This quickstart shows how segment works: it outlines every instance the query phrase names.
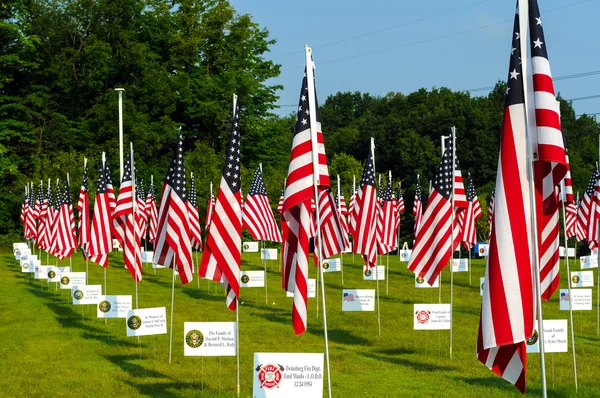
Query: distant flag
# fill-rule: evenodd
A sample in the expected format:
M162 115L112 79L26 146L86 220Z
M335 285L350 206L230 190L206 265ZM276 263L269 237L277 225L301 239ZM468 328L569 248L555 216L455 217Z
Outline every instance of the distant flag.
M338 174L337 179L338 188L337 193L336 202L338 213L340 217L340 222L344 232L344 239L345 243L344 250L348 249L350 247L350 243L348 239L349 227L347 221L348 211L341 187L339 175Z
M113 217L108 190L108 168L104 159L103 159L100 170L96 193L90 233L89 256L89 260L106 268L108 265L108 255L113 249L113 245L111 231Z
M494 212L495 193L495 189L494 189L489 199L488 213L488 217L489 233L491 235Z
M41 199L42 193L43 195L41 182L37 194L35 198L34 215L34 220L39 220L40 210L42 201ZM34 192L33 183L32 184L32 192ZM37 228L36 230L36 240L37 238Z
M136 206L135 217L141 239L145 239L148 227L148 214L146 210L146 197L144 187L143 180L140 180L138 184L136 180Z
M188 209L187 204L188 198L186 190L186 179L183 144L183 138L180 130L175 150L168 170L165 177L158 215L157 230L154 245L155 249L154 258L154 263L178 270L181 282L187 284L193 280L193 268Z
M398 245L396 231L396 219L398 216L394 198L390 179L386 187L379 190L379 205L377 209L377 246L379 254L386 254L395 249Z
M76 248L77 247L74 226L72 222L73 210L70 193L68 178L64 187L60 204L60 208L58 214L59 219L58 222L58 234L56 238L58 241L58 258L62 259L66 257L70 257Z
M461 240L466 249L469 250L473 248L476 242L476 221L480 218L482 214L479 202L476 194L474 184L469 172L469 184L467 190L467 196L468 206L466 210L459 213L458 220L461 227L461 231L462 235Z
M64 196L63 192L60 187L60 181L57 179L55 194L55 199L53 208L50 200L49 207L49 211L52 215L51 231L49 235L48 233L49 238L50 248L49 252L57 257L59 256L59 237L60 215L60 210L62 205L62 201Z
M136 282L142 281L141 242L140 244L141 236L138 225L135 220L136 197L135 192L135 165L133 157L133 149L130 149L129 154L126 159L125 165L115 209L113 216L113 233L123 249L124 261L126 267Z
M26 228L26 214L28 210L27 205L28 207L28 189L26 184L22 202L20 217L20 221L24 224L24 231Z
M423 211L423 205L421 195L421 188L422 190L421 184L420 177L421 176L417 175L417 182L413 204L413 208L414 222L414 233L415 239L418 234L421 224L422 217Z
M279 200L277 208L277 212L280 216L282 214L283 210L284 195L285 189L285 184L284 182L284 187L282 190Z
M146 197L146 201L145 208L148 221L148 241L153 242L155 241L157 226L157 210L155 192L155 187L152 178L148 193Z
M35 205L34 198L33 187L29 188L28 186L28 192L26 204L25 217L26 228L25 231L25 238L33 240L36 238L36 232L35 209Z
M401 190L401 184L399 183L396 191L396 195L392 198L393 202L395 199L396 203L395 207L396 209L396 224L395 226L396 232L400 226L401 215L405 210L405 204L403 196Z
M44 230L41 234L43 238L41 242L43 246L41 247L48 252L50 252L51 245L52 239L52 231L54 220L54 212L52 196L51 180L48 178L48 186L45 199L46 206L45 207L45 214Z
M262 166L256 169L246 200L243 210L243 225L250 233L255 240L269 241L276 242L281 242L282 238L272 211L269 202L262 174Z
M590 249L593 250L598 246L598 218L597 214L600 209L598 207L599 200L597 192L600 186L600 174L597 165L590 179L582 200L579 205L578 212L578 222L583 232L584 239L586 240Z
M320 239L315 240L315 254L316 264L320 264L326 259L343 252L350 244L345 230L343 225L341 213L336 209L335 199L330 188L328 189L319 189L319 210L320 232ZM318 257L320 242L322 243L322 258L320 261Z
M82 248L84 257L87 256L89 241L90 242L89 206L88 179L88 174L87 159L84 159L84 165L83 178L78 199L77 208L79 217L78 222L78 245Z
M190 241L192 248L198 250L202 250L202 241L200 223L197 200L197 195L194 177L193 173L191 173L190 189L187 204L188 213L190 229Z
M566 159L567 161L567 172L561 184L561 199L564 203L565 207L565 231L567 238L570 238L576 236L577 222L577 205L574 198L571 177L569 160L567 155Z
M36 243L39 248L45 249L46 233L46 226L47 218L48 210L47 212L48 202L48 198L44 194L43 187L43 183L44 182L40 181L40 185L38 191L38 201L40 202L38 220L39 218L37 233L37 238Z
M211 191L209 199L208 198L207 209L206 219L205 226L206 224L205 230L208 231L210 227L212 220L213 215L215 206L215 201L214 196L212 192L212 182L211 184Z
M241 239L242 233L242 210L240 146L241 134L239 113L240 109L236 96L234 96L234 111L232 117L232 128L214 211L207 237L204 252L199 269L199 276L221 282L226 290L226 305L231 311L236 310L240 292Z

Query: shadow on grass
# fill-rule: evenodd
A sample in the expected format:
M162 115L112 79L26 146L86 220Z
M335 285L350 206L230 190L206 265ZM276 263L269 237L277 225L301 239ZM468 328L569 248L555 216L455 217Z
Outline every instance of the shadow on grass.
M174 381L168 382L149 382L147 381L136 383L129 381L125 381L125 384L137 389L140 395L145 396L160 397L164 397L168 398L173 397L181 397L184 392L189 394L192 390L197 394L193 396L203 396L203 393L209 393L214 394L215 391L208 389L205 385L203 391L200 383L178 382ZM223 396L227 396L224 392Z
M417 350L410 348L402 347L398 347L400 348L383 349L379 350L375 350L375 352L380 354L387 355L402 355L417 354L418 352Z
M408 367L412 368L413 370L425 372L444 371L449 371L456 370L456 368L451 366L438 365L420 362L415 361L403 358L393 357L386 356L373 353L361 353L362 356L382 362L386 362L391 364Z
M201 287L201 289L185 288L183 289L183 293L189 297L195 299L200 299L208 301L217 302L225 302L225 298L224 289L218 286L218 291L224 293L221 295L216 295L213 293L207 293L206 289Z
M494 388L504 392L511 393L515 396L521 396L516 388L511 384L499 377L493 376L489 377L460 377L454 378L473 386ZM548 388L548 396L561 398L571 396L571 394L558 391L555 389ZM542 396L542 391L540 387L527 387L527 395L536 396Z
M356 335L346 330L338 329L328 329L328 340L339 344L354 345L365 345L369 344L369 340L361 336ZM318 336L323 336L323 328L318 328L314 329L310 328L306 331L309 333ZM291 324L291 320L286 321Z
M134 362L136 361L140 361L140 356L135 354L129 355L111 355L105 356L106 359L120 368L124 371L136 377L142 377L159 378L171 380L173 379L161 373L144 367ZM131 384L139 389L141 386L135 384ZM162 394L159 396L163 396Z

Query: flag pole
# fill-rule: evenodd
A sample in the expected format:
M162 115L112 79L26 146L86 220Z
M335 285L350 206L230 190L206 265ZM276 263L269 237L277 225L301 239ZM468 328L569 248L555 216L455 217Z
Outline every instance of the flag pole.
M442 303L442 276L443 270L441 270L439 276L438 297L438 303ZM442 159L445 151L445 140L451 136L446 136L442 135L441 138L441 147ZM432 189L432 180L430 180L429 189L429 196L431 195Z
M152 263L153 274L156 275L156 268L154 266L154 261L152 258L151 262L152 260L151 265ZM151 176L151 184L153 187L153 173ZM153 241L153 246L154 246L154 242ZM197 254L196 252L196 256L197 258ZM154 247L153 248L154 251Z
M530 37L529 26L529 3L526 1L519 1L518 6L520 37L521 61L524 90L525 118L527 153L527 168L529 187L529 196L531 212L531 229L532 255L534 263L533 275L534 277L534 297L536 301L537 309L537 327L539 339L540 363L542 387L542 397L547 398L547 389L545 360L543 318L541 298L540 266L539 262L538 245L538 233L536 209L533 162L537 159L537 151L534 151L534 141L532 141L532 134L536 133L535 118L535 110L529 96L533 96L533 77L529 68L529 62L530 50L528 41Z
M67 188L70 188L70 179L68 171L66 174L67 186ZM69 256L69 264L71 272L73 272L72 261L72 256L73 255ZM69 230L71 228L70 224L69 226ZM32 245L33 247L33 243L32 241ZM70 191L69 194L70 196ZM71 232L72 234L72 231Z
M399 221L398 225L397 234L397 249L399 258L400 260L400 232L401 224ZM398 187L398 191L400 195L402 194L401 191L401 186L402 182L400 180ZM398 216L400 219L399 202L398 204ZM397 200L398 202L398 197Z
M356 191L356 177L357 176L353 175L353 187L351 199L354 195ZM352 261L354 264L355 256L354 258L355 253L354 248L355 244L354 239L353 237L352 246ZM350 214L353 214L354 208L354 205L353 208L351 209L350 210ZM356 200L356 197L355 197L353 205L355 204Z
M88 283L89 263L89 259L87 254L85 255L86 261L86 286ZM84 157L84 172L87 165L87 158ZM84 248L82 246L82 251L86 252L85 251ZM89 189L88 191L88 197L89 195ZM80 216L81 218L81 215Z
M49 252L50 248L47 247L46 250L47 258L46 265L49 265ZM51 180L52 179L48 178L48 184L50 195L48 196L51 196ZM47 214L47 216L46 223L48 219L48 215L50 211L50 204L48 199ZM49 242L49 239L48 240Z
M468 247L472 244L470 243L465 243L467 244L468 262L469 282L470 287L472 284L472 279L471 260L471 250L472 250L474 246L472 247ZM468 172L469 182L469 184L471 180L471 176ZM475 235L475 240L477 240L476 236L476 232ZM476 221L474 218L473 222L475 223Z
M571 338L571 342L573 357L573 361L574 379L576 391L578 390L577 369L576 359L575 342L573 319L572 296L572 289L570 268L569 261L568 244L568 240L566 228L566 218L565 205L564 203L566 199L565 185L563 180L561 188L562 204L563 226L564 237L565 245L565 254L567 274L568 283L569 305L570 326Z
M455 173L456 159L455 155L456 143L456 128L454 125L451 129L452 155L452 175L451 212L451 233L450 250L451 254L450 261L450 325L449 352L450 359L453 359L453 278L454 272L453 268L454 248L454 234L455 212Z
M169 364L171 364L172 360L172 348L173 326L174 303L174 292L175 278L176 258L177 254L178 253L174 252L173 263L172 285L171 304L171 316L170 323L169 350Z
M386 289L386 297L389 293L389 251L386 255L386 267L385 271ZM388 186L391 186L391 182L392 178L391 170L389 170L388 173Z
M376 247L375 266L375 270L374 268L375 273L376 285L377 307L378 334L381 337L380 306L380 296L379 285L377 257L378 257L378 251ZM371 137L371 151L373 163L373 169L375 174L375 161L374 150L375 146L373 137ZM381 173L379 176L379 189L381 185ZM377 197L376 195L376 200L378 200Z
M236 366L237 388L237 396L240 397L240 366L239 343L239 300L236 296L236 321L235 325L236 353ZM233 97L233 111L232 115L235 117L236 116L237 102L238 97L234 92ZM243 202L242 192L240 186L240 194ZM262 175L262 162L260 165L261 173ZM265 275L265 283L266 281L266 273ZM240 268L240 266L237 267ZM239 279L239 273L238 276Z
M339 174L338 173L337 178L337 208L340 218L345 216L343 215L342 215L340 210L341 206L341 187ZM343 287L344 281L343 260L343 254L346 248L344 248L340 254L340 259L341 277L341 281Z
M119 118L118 116L119 126L119 144L120 166L120 179L121 181L124 173L124 165L123 160L124 162L123 143L123 99L122 94L125 89L121 88L114 88L118 93L118 112Z
M138 285L137 274L138 270L137 266L136 249L137 244L136 239L136 233L137 223L135 215L136 215L137 195L136 189L135 170L135 166L133 160L133 145L130 141L130 162L131 168L132 190L132 207L133 215L132 213L133 229L133 257L134 277L136 300L136 309L139 309L138 302ZM138 343L139 341L139 335L138 337ZM139 271L141 274L141 269Z
M265 241L261 240L261 259L263 263L264 271L264 275L265 295L265 304L268 305L268 294L267 273L267 265L264 253L264 242ZM261 174L261 176L263 172L262 163L259 163L259 166Z
M318 164L317 126L316 115L316 102L314 80L314 64L312 58L312 48L305 46L306 67L309 107L310 129L311 137L313 173L313 183L317 215L316 220L317 224L315 242L319 241L318 250L319 263L322 261L322 250L320 225L318 192L319 178L320 176ZM324 283L320 284L323 309L323 322L325 349L326 365L327 369L328 397L332 398L331 383L331 378L329 352L326 306ZM323 281L323 269L320 263L318 264L319 274Z

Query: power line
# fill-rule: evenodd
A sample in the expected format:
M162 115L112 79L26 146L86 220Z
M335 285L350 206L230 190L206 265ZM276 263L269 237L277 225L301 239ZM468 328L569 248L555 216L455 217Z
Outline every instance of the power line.
M556 81L572 79L591 76L600 74L600 70L595 70L597 71L592 71L574 74L559 76L552 79ZM492 90L495 86L489 86L487 87L483 87L464 90L465 91L469 92L488 91Z
M573 98L569 99L565 99L565 101L571 101L586 100L591 99L600 98L600 94L595 95L588 96Z

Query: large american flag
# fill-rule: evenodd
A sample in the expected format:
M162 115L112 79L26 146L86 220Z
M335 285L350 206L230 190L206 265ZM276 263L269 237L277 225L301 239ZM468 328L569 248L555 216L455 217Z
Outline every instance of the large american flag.
M194 177L192 172L190 177L190 188L189 197L187 202L188 214L190 229L191 244L194 249L198 250L202 250L202 241L200 223L197 200L197 195L195 182Z
M385 254L395 249L398 245L396 231L397 225L398 225L396 221L399 216L397 212L397 204L394 199L390 180L387 185L384 189L380 189L379 205L377 209L377 240L378 252L381 254Z
M417 181L414 200L413 203L413 208L412 212L414 216L414 228L413 230L415 238L418 234L421 225L423 210L422 196L421 190L422 190L420 177L421 176L417 175Z
M314 218L311 210L315 195L313 182L318 181L319 189L327 189L330 185L323 136L321 129L319 111L314 80L309 82L307 75L309 70L305 69L304 77L302 83L295 129L295 133L293 138L290 162L284 195L282 228L283 232L282 255L283 268L282 281L284 290L294 294L292 314L292 322L295 333L299 335L305 332L307 327L308 281L308 269L309 243ZM311 92L315 90L315 98L310 98L308 84L312 85ZM317 141L317 154L313 153L313 138ZM307 67L314 71L312 61L307 58ZM317 158L318 171L314 170L313 157ZM316 132L316 137L313 136L312 132Z
M90 233L89 256L89 260L106 268L108 265L108 255L113 249L111 230L113 215L113 211L111 207L108 189L108 170L103 160L100 170L96 193Z
M432 189L419 231L416 237L408 268L432 285L439 274L448 263L454 251L461 240L458 219L461 211L468 207L460 168L456 156L453 160L453 137L445 149L439 169L432 185ZM454 225L452 225L452 199L454 199L455 214L454 219ZM453 235L454 243L450 242ZM454 179L454 194L452 191ZM454 175L452 173L454 162Z
M146 203L145 207L146 213L148 220L148 239L151 243L155 241L157 226L157 209L156 205L155 188L152 180L148 192L146 199Z
M466 210L459 213L458 218L461 229L462 237L461 239L466 249L469 250L473 248L477 240L476 237L476 221L480 218L482 214L478 198L476 194L474 185L469 172L469 184L467 190L467 196L468 206Z
M269 202L262 174L262 167L256 169L243 209L243 225L250 233L255 240L259 240L277 242L281 242L282 238L272 211Z
M87 158L85 161L84 167L82 184L80 189L77 206L78 216L79 214L78 223L78 245L82 248L84 257L86 257L90 240L89 206L88 176Z
M183 285L193 281L193 267L189 220L187 204L186 181L183 144L183 138L180 130L174 153L168 170L165 177L158 215L156 238L154 244L155 248L154 263L177 270Z
M596 166L588 183L588 185L583 197L578 207L578 224L583 233L580 240L586 240L590 249L593 250L598 246L597 240L598 228L598 218L596 214L598 213L598 200L599 198L597 193L600 188L600 174L597 166Z
M199 270L199 275L204 278L220 281L226 290L226 305L231 310L235 310L240 293L240 276L242 221L242 210L240 146L241 137L240 120L240 108L236 97L234 97L234 109L232 120L232 125L228 148L214 210Z
M134 174L135 172L135 165L133 159L133 150L130 151L127 157L116 203L116 207L113 216L113 233L123 249L124 259L125 266L129 271L136 282L142 281L141 242L141 234L138 226L135 220L135 207L134 203L136 199L134 190L135 182Z
M375 180L374 149L372 145L365 163L363 172L352 211L350 229L353 235L353 251L358 254L362 254L367 267L375 267L377 254L377 194L375 186Z

